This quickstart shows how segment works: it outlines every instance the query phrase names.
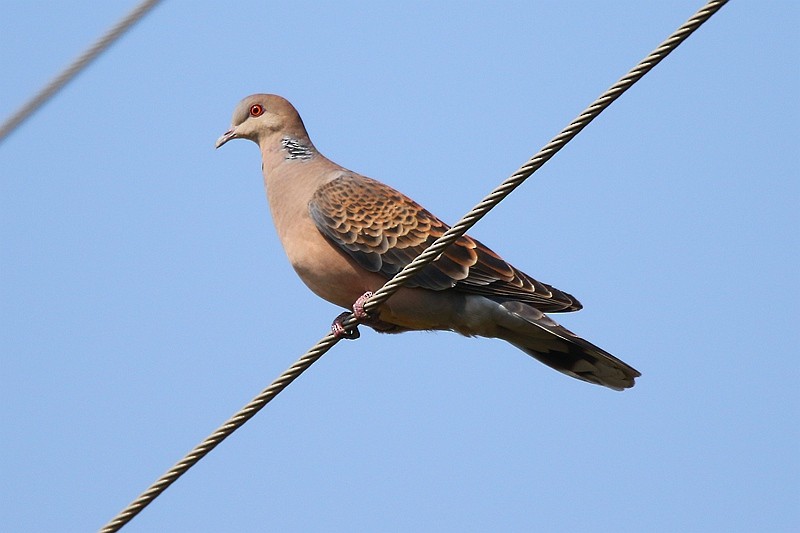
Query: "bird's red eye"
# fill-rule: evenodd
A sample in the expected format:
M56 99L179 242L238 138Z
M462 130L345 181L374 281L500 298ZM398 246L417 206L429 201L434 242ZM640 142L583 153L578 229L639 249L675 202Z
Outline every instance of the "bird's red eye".
M251 106L249 111L251 116L256 117L260 116L263 114L264 110L263 106L259 104L255 104Z

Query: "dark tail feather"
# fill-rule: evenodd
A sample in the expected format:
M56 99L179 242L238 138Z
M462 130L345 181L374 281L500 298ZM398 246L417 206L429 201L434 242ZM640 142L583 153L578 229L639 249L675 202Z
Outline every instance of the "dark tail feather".
M561 326L540 311L529 305L518 301L500 301L500 306L509 313L498 321L502 331L500 337L516 346L541 362L560 372L584 381L605 386L615 390L622 390L634 386L634 380L641 375L638 371L619 359Z

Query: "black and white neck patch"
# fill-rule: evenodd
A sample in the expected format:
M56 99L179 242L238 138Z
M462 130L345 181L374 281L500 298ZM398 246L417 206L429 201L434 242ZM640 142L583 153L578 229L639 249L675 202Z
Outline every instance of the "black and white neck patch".
M293 138L286 137L281 140L283 148L287 153L286 158L291 160L298 159L304 160L311 159L313 155L313 151L312 147Z

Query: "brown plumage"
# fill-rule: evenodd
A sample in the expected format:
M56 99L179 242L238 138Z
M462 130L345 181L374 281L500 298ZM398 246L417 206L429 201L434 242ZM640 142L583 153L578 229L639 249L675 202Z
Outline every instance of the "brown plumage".
M414 201L388 186L375 180L352 173L338 177L318 188L309 204L310 213L319 230L338 245L362 267L371 272L379 272L388 279L393 276L441 236L449 227ZM432 290L454 289L468 293L496 296L503 295L533 304L539 309L546 312L579 310L581 306L575 298L548 285L539 282L513 267L480 242L468 236L463 236L445 250L441 255L407 283L408 287L419 287Z
M447 225L408 197L382 183L347 170L322 156L311 143L299 114L289 102L276 95L253 95L243 100L234 112L231 129L217 141L217 148L235 137L255 141L261 149L264 180L275 226L292 266L312 291L331 302L348 309L362 294L379 288L448 229ZM640 372L552 321L544 312L575 311L582 307L573 296L538 281L515 268L477 240L464 235L381 306L372 324L378 331L443 330L504 339L553 368L579 379L619 390L633 386Z

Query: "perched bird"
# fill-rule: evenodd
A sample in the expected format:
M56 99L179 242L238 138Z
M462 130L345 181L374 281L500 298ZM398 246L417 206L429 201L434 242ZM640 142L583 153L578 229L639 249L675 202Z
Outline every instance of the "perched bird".
M299 114L288 101L277 95L255 94L242 100L234 111L231 128L216 141L217 149L234 138L248 139L260 145L264 182L275 227L291 264L304 283L321 298L347 309L352 306L357 317L378 332L397 333L412 330L451 330L465 335L503 339L554 369L581 380L619 390L632 387L639 371L556 323L544 313L575 311L583 307L573 296L534 279L515 268L477 240L464 235L369 316L363 310L367 298L447 230L447 225L408 197L385 184L346 169L325 158L311 142ZM355 336L355 331L344 331L340 319L332 327L336 335Z

